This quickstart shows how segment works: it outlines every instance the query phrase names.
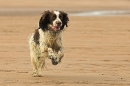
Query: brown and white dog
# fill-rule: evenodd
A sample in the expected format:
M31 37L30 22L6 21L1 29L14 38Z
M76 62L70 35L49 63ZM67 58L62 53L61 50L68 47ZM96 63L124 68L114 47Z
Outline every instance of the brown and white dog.
M60 62L61 62L62 57L64 56L63 50L62 39L63 41L62 34L64 27L65 26L67 27L68 25L67 24L69 20L68 15L68 14L62 11L45 11L41 17L39 21L39 28L35 30L35 32L31 34L29 38L30 54L31 58L31 62L33 66L33 75L36 76L40 76L39 71L41 69L45 66L45 60L46 58L50 58L52 60L52 64L55 65L56 65Z

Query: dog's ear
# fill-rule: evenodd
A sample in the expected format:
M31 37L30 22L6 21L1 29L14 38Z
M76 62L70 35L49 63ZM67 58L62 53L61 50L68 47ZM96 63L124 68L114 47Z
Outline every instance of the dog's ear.
M41 17L39 21L39 30L40 28L44 31L48 30L47 26L50 22L50 11L45 11Z
M39 38L40 38L39 34L38 29L36 29L34 35L34 40L36 44L39 44Z
M62 24L61 30L64 29L64 26L68 27L68 20L69 22L68 14L62 11L60 11L63 16L63 21L62 19L63 26Z

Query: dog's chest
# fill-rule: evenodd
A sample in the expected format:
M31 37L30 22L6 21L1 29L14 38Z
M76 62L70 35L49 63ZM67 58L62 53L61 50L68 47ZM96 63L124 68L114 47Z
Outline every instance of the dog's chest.
M58 51L59 49L59 47L57 42L59 39L59 33L52 33L50 32L46 34L45 37L45 41L47 46L51 48L55 51Z

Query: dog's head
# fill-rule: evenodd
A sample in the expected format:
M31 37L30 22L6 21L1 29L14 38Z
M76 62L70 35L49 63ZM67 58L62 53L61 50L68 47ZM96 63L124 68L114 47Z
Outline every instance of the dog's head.
M65 25L67 28L68 25L67 24L69 20L68 15L68 14L62 11L45 11L41 17L39 21L39 28L43 30L44 31L51 29L51 30L56 31L63 30Z

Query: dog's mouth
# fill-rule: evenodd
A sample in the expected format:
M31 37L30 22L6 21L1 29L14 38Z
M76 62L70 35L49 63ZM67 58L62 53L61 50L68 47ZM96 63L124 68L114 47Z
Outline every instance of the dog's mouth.
M60 26L52 26L52 29L55 31L59 31L60 30Z

